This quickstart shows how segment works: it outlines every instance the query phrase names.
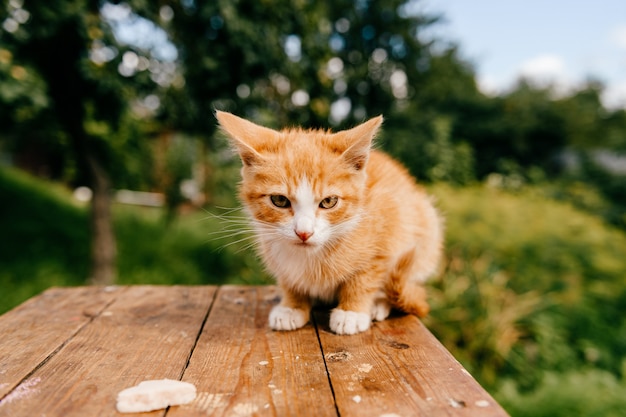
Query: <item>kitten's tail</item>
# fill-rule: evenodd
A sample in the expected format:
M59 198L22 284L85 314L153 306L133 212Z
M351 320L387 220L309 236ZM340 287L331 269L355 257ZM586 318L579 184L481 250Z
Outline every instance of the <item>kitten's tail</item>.
M412 281L411 278L415 260L415 250L410 250L400 257L392 271L386 289L387 297L393 306L407 313L416 315L419 317L425 317L430 312L430 307L427 301L426 289L418 282Z

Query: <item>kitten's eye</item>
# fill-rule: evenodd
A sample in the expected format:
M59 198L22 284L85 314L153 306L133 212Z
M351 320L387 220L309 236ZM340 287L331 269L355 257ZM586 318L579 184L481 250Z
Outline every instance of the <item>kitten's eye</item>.
M290 200L286 197L282 195L271 195L270 197L271 201L276 207L283 208L288 208L292 205L291 204Z
M336 205L338 201L338 197L336 196L330 196L325 198L320 202L319 207L324 209L328 209L332 208Z

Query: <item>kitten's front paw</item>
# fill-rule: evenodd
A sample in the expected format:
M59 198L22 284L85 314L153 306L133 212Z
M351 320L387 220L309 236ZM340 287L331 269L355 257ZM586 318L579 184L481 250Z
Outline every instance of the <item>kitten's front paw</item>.
M370 326L371 318L369 314L350 311L346 311L339 309L335 309L331 312L330 319L330 327L333 332L340 335L353 335L367 330Z
M378 321L382 321L386 319L389 315L391 311L391 304L385 299L376 299L372 307L371 314L372 320Z
M276 305L271 311L269 317L269 324L271 329L286 331L295 330L304 326L309 321L308 312L300 309L295 309L279 305Z

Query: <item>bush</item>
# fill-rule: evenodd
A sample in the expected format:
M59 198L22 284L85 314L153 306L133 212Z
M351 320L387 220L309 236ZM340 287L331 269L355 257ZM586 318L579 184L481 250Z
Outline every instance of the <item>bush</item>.
M433 310L428 325L443 342L486 387L494 389L505 376L514 380L520 389L531 389L539 384L546 371L556 372L587 366L602 368L617 376L621 375L622 359L626 353L626 325L621 317L626 305L626 288L622 275L626 268L626 237L621 231L586 213L577 210L569 205L545 199L531 188L512 193L480 186L459 189L441 185L433 188L447 220L447 260L443 273L431 285Z
M548 372L540 385L531 392L519 392L514 381L506 380L496 394L500 402L514 417L568 417L575 416L598 417L621 417L626 416L626 384L609 372L591 369L584 370L571 370L564 373Z

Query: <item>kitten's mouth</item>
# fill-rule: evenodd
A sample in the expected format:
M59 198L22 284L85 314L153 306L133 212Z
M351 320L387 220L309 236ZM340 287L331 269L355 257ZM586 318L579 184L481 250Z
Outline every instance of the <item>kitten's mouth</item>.
M298 241L294 241L295 246L306 248L312 248L316 246L318 246L314 243L312 243L309 241L296 240Z

